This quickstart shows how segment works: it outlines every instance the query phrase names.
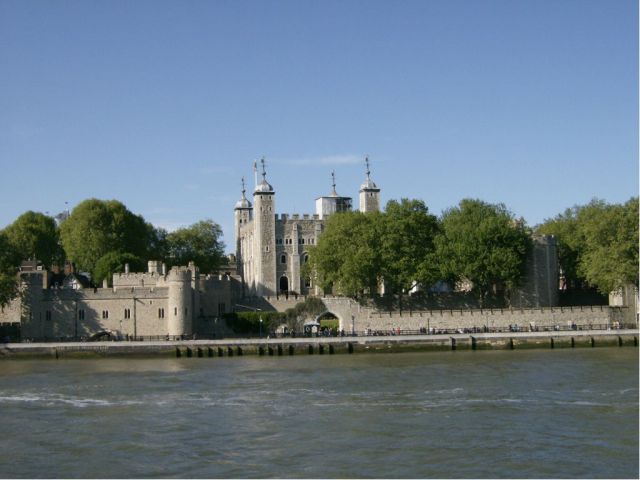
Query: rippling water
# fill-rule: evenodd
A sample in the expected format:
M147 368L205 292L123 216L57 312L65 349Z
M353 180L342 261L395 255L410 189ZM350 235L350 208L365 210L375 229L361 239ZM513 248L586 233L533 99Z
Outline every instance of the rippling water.
M124 359L0 362L0 423L2 430L0 477L209 477L440 477L630 477L638 478L638 349L631 348L575 350L452 352L322 356L159 359Z

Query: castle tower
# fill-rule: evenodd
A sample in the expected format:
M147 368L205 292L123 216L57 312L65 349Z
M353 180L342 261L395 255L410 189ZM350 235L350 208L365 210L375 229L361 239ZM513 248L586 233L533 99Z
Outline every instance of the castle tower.
M275 217L275 193L272 187L266 180L264 157L261 161L263 181L257 185L254 194L254 218L253 223L254 233L253 237L254 245L254 265L256 294L260 296L275 295L277 291L276 276Z
M359 210L364 213L380 211L380 190L370 178L369 160L367 156L365 159L366 165L366 178L359 191Z
M181 267L174 267L169 272L166 279L168 287L167 333L170 337L192 334L192 324L191 320L193 313L192 290L192 270Z
M242 197L236 204L234 209L235 227L236 253L236 260L237 270L241 275L243 287L245 283L245 278L243 264L244 261L242 249L242 240L241 229L246 225L251 222L253 210L251 203L245 196L245 182L243 176L242 181Z
M352 198L340 196L336 191L335 172L331 171L332 181L332 192L327 196L320 197L316 199L316 213L319 219L321 220L334 213L351 211Z

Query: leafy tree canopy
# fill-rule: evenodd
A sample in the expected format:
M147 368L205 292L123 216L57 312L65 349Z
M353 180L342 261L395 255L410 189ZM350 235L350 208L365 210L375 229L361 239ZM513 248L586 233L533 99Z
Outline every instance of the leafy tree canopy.
M441 275L447 280L470 280L473 284L473 289L482 304L488 293L494 288L501 286L512 288L517 284L524 272L526 254L531 241L522 221L515 221L513 214L502 204L491 204L472 199L463 199L458 206L445 211L442 217L442 231L436 238L436 255L439 260Z
M315 275L316 282L324 289L334 288L343 295L355 297L366 289L375 290L380 273L380 248L378 230L380 226L380 213L363 214L359 212L345 212L332 215L326 221L325 228L316 245L309 248L310 257L302 274Z
M380 217L382 226L380 230L380 249L382 270L381 275L394 292L408 291L417 281L429 286L438 280L438 272L433 263L434 237L439 230L438 218L428 213L428 208L422 200L411 200L402 198L400 202L391 199L386 206L385 213Z
M130 271L138 272L145 270L145 261L139 257L129 253L122 253L113 251L106 254L97 261L93 273L92 280L95 285L100 285L106 277L110 285L114 273L123 273L125 269L125 264L129 263Z
M8 239L5 231L0 231L0 308L5 306L17 295L18 291L17 272L21 257L20 253L16 250Z
M623 204L607 204L604 200L595 199L585 206L575 206L538 227L537 232L556 235L559 248L559 261L570 287L588 285L596 287L601 293L605 294L631 283L638 285L638 242L639 238L638 223L638 197L634 197Z
M79 269L90 271L93 277L97 261L109 252L128 252L137 257L147 258L150 233L149 226L141 216L133 214L120 202L116 200L107 201L95 199L89 199L82 202L75 207L68 219L61 224L60 231L61 240L68 259L76 263Z
M54 263L58 263L64 260L64 254L60 245L58 228L53 218L43 214L31 211L27 211L18 218L4 230L8 241L11 244L22 260L29 259L39 260L49 267Z
M334 287L336 291L348 296L356 297L366 291L373 293L382 279L397 293L410 289L415 282L435 282L438 273L429 258L434 248L434 237L438 229L438 219L430 214L423 201L403 199L388 201L385 213L375 212L365 214L358 212L346 212L332 215L327 220L323 233L316 246L311 248L308 269L316 274L316 281L324 288Z
M175 265L185 265L190 261L194 261L202 273L210 273L216 271L223 262L224 254L224 244L221 240L222 231L220 226L212 220L202 220L188 227L179 229L166 235L167 250L168 252L167 261L170 266Z

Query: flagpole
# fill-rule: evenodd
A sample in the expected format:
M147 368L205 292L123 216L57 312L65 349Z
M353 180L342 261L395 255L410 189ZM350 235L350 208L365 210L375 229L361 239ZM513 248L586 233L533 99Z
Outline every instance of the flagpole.
M257 181L257 163L254 159L253 169L254 175L254 190L256 189L258 184Z

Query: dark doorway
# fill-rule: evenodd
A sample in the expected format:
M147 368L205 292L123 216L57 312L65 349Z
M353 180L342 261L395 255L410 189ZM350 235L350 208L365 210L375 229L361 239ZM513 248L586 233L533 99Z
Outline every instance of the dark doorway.
M285 275L280 278L279 284L279 288L281 293L287 295L288 295L288 289L289 291L288 283L288 279Z

